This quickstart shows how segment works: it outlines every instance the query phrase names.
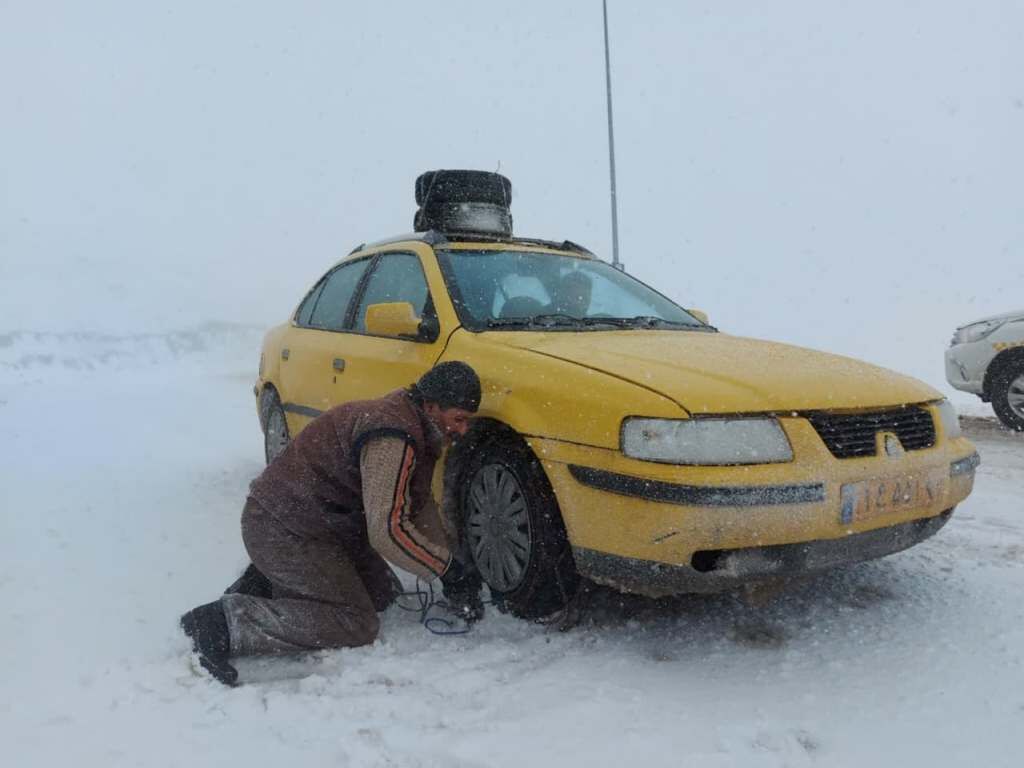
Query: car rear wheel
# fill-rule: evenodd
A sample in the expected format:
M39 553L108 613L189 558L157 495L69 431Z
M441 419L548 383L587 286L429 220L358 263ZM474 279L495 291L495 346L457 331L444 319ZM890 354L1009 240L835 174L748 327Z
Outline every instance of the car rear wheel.
M290 441L290 437L284 411L277 393L271 389L266 391L263 398L264 419L263 417L265 457L268 465L284 451Z
M997 372L993 378L991 388L991 396L992 404L996 414L1002 423L1011 429L1024 432L1024 359L1018 359L1003 365Z
M469 460L465 473L461 500L466 540L476 566L494 597L516 616L532 619L548 616L563 608L574 593L579 579L556 499L540 464L527 446L503 442L481 445Z

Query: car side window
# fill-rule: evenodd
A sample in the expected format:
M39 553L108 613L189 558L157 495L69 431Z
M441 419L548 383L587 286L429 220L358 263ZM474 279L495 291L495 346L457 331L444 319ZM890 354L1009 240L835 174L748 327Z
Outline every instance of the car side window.
M326 282L326 278L322 278L316 286L309 293L300 306L295 315L295 320L298 325L303 326L309 326L313 310Z
M328 276L319 292L309 318L309 327L336 331L345 330L345 320L350 302L369 263L369 259L362 260L341 266Z
M355 321L355 329L363 333L366 329L366 311L369 306L379 303L406 302L411 303L417 316L423 317L431 311L428 286L418 257L409 253L383 254L368 281L367 286L359 303Z

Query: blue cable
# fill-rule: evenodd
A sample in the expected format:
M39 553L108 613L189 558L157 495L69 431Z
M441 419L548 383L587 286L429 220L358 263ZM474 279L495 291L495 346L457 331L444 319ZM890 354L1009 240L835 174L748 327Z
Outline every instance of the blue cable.
M415 590L398 594L399 599L406 597L415 597L420 605L411 607L396 603L403 610L420 613L419 621L432 634L443 636L465 635L471 631L468 622L463 629L455 629L455 623L450 619L438 616L430 617L429 613L430 609L436 606L448 610L448 603L444 600L435 598L432 584L427 583L425 590L422 585L421 580L417 577ZM441 624L441 628L436 627Z

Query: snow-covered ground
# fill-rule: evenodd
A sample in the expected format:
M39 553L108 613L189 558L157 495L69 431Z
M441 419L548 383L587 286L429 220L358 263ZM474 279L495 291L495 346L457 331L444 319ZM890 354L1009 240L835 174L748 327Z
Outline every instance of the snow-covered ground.
M732 596L651 603L596 594L584 625L565 633L492 613L467 637L433 637L409 614L392 608L374 647L325 655L315 676L228 690L192 675L176 618L226 585L245 562L236 524L248 483L263 465L251 388L262 328L283 319L317 277L355 244L408 230L414 210L413 179L431 167L498 169L512 178L516 233L584 243L611 257L602 16L597 2L246 3L0 2L0 597L4 620L0 641L0 764L12 766L574 766L1018 766L1024 719L1024 501L1024 441L985 427L976 491L937 537L907 553L814 580L755 607ZM1023 3L785 1L773 3L608 2L622 256L629 271L728 331L844 353L905 372L943 389L964 414L991 418L991 408L944 385L942 351L956 325L1020 307L1024 288L1024 228L1019 189L1024 170Z
M466 637L437 637L426 632L411 614L392 608L384 617L382 638L372 647L329 653L312 677L228 689L192 674L177 619L181 612L216 595L245 562L236 523L248 482L263 466L251 386L261 331L245 326L212 325L176 334L117 336L27 333L0 335L0 417L4 438L0 468L0 599L4 614L0 758L8 766L517 766L529 765L742 766L1017 766L1024 718L1024 441L991 428L977 442L983 459L974 493L937 537L906 553L814 579L756 605L729 595L654 603L598 593L582 626L565 633L493 612Z

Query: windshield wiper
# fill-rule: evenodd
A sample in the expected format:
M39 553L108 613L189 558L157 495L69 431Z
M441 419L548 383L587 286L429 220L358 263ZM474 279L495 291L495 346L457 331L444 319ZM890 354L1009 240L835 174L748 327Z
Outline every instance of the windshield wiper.
M541 327L570 326L579 326L584 324L584 320L580 318L565 314L559 313L547 313L534 316L532 319L533 324Z
M670 320L654 316L635 316L624 321L631 327L653 328L683 328L698 329L702 327L696 324L679 321Z
M623 327L619 319L615 318L595 317L579 317L561 313L547 313L532 317L532 325L543 328L562 327L588 327L602 326Z
M532 318L528 317L510 317L506 318L487 318L485 324L487 328L525 327L533 326Z
M560 313L548 313L529 317L487 318L485 323L488 328L544 328L567 327L588 327L605 326L628 329L645 328L651 329L664 328L682 328L698 330L705 330L703 326L677 321L668 320L654 316L614 317L577 317Z
M579 327L589 325L593 322L604 323L604 319L592 318L580 318L558 313L547 313L534 316L524 317L490 318L486 319L486 327L491 328L516 327L551 328L558 327Z

